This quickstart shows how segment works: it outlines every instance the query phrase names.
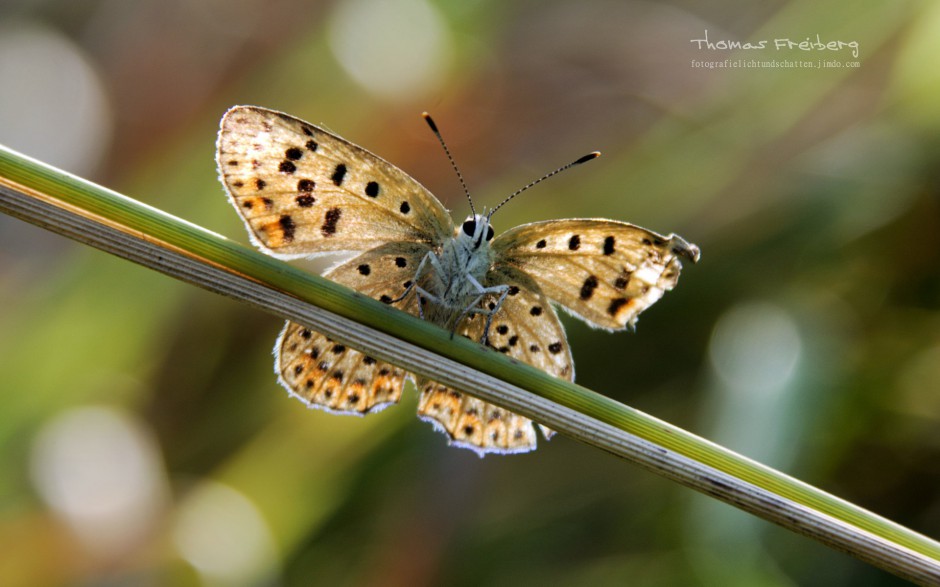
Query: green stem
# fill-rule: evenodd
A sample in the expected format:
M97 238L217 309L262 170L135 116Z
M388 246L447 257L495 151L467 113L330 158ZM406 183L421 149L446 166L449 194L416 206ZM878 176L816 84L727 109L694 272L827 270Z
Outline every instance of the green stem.
M937 542L793 478L585 388L561 380L460 337L452 339L447 331L340 286L116 193L26 157L0 146L0 210L51 230L307 326L376 357L517 412L554 429L787 528L813 538L902 577L925 584L940 584L940 546Z

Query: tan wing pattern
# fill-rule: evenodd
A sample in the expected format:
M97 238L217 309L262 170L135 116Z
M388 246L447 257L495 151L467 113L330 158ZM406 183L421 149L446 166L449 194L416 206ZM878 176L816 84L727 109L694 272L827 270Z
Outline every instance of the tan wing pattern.
M331 340L296 323L287 322L275 348L276 366L280 382L291 394L310 406L336 413L362 415L380 410L400 400L406 373L398 367L379 361Z
M573 361L563 328L553 308L534 282L524 274L511 268L504 267L489 273L486 285L506 284L510 286L509 292L491 324L489 344L498 351L566 380L572 381L574 377ZM531 451L536 448L537 440L532 420L428 380L419 380L418 387L420 394L418 416L430 422L449 437L451 444L476 451L480 455L488 453L515 453ZM475 341L481 339L485 322L485 316L476 315L462 324L461 333ZM554 433L542 426L543 434L548 438ZM496 303L493 298L483 304Z
M472 450L481 456L491 453L504 454L527 452L534 450L537 446L536 434L531 420L475 398L458 392L434 382L422 379L416 383L420 391L418 417L429 422L448 437L451 445Z
M293 395L311 406L337 413L360 415L372 411L377 411L400 400L406 372L396 366L379 361L331 340L296 323L287 322L275 348L276 368L280 383ZM430 249L421 243L395 243L373 249L335 267L323 275L377 299L388 302L399 297L409 285L419 262ZM414 297L410 296L395 305L412 314L416 312Z
M526 224L510 230L497 237L492 244L496 265L517 268L534 278L548 297L575 315L595 326L615 330L634 325L639 314L676 285L681 268L680 256L696 263L699 256L698 248L675 235L664 237L636 226L616 221L593 219L571 219Z
M413 241L437 244L454 233L452 221L446 210L430 192L401 170L369 152L311 124L281 113L256 107L238 106L229 110L222 119L217 148L217 161L221 178L230 196L230 200L244 220L256 245L274 255L287 258L315 255L335 251L363 251L388 242Z

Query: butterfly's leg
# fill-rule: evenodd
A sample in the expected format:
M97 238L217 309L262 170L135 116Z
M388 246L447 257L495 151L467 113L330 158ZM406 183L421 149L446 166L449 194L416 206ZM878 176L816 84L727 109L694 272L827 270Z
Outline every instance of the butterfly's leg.
M393 304L403 300L414 288L420 293L421 289L417 284L426 264L432 257L436 258L433 251L429 251L422 259L417 268L413 279L411 283L400 296L391 300L388 304ZM421 305L419 301L419 312ZM433 259L432 261L431 260L433 266Z
M419 318L423 320L425 319L424 312L424 306L426 302L426 298L421 293L425 293L422 288L416 286L416 292Z
M419 301L418 305L419 317L424 319L423 308L424 303L428 300L438 305L442 305L442 300L438 297L419 286L415 286L415 290Z
M474 277L468 274L467 276L470 282L477 290L478 295L471 304L467 306L455 322L454 330L465 316L471 313L477 313L487 315L487 320L485 325L481 343L485 345L488 341L488 331L491 324L493 315L499 310L505 298L508 294L509 286L503 284L490 287L485 287ZM486 295L500 293L499 298L492 309L479 309L478 305Z
M424 305L428 300L441 306L442 301L439 297L429 292L418 284L421 276L427 264L430 264L432 269L441 275L442 269L439 258L433 251L429 251L422 259L416 271L412 282L403 294L392 302L398 301L404 298L411 290L415 290L418 303L418 311L420 319L425 319L424 312Z

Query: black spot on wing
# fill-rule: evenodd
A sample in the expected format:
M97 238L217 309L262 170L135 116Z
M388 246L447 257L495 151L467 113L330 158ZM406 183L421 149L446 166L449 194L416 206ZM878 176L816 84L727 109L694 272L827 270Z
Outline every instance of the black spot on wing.
M335 207L330 209L326 212L324 222L321 227L321 231L324 237L329 237L336 233L337 225L342 213L342 209Z
M279 171L286 174L293 174L296 170L296 165L292 162L288 160L285 160L280 163L279 167Z
M596 276L590 275L584 282L581 288L580 293L580 299L585 300L589 300L593 295L594 291L598 285L598 280Z
M621 308L629 303L626 298L614 298L611 302L607 310L610 315L616 317L619 312Z
M603 248L603 254L607 256L612 255L615 251L615 239L612 235L606 237L604 241Z
M331 181L337 186L341 186L347 174L347 168L345 164L341 163L336 166L336 167L331 177Z
M570 251L578 250L580 247L580 235L575 234L569 240L568 247Z
M375 198L379 195L380 188L378 183L374 181L370 181L365 187L365 191L366 195L370 197Z
M289 215L282 215L278 221L282 231L284 241L290 241L294 238L296 226L291 216Z
M302 157L303 153L301 149L296 147L292 147L285 150L285 157L289 160L295 161L300 159Z

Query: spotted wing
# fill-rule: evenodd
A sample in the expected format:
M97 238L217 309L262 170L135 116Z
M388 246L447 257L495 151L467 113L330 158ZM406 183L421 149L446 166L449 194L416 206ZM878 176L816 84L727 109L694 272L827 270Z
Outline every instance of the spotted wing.
M452 446L473 450L481 457L487 454L510 454L533 451L537 446L536 434L531 420L424 378L416 382L420 391L418 417L429 422L448 437Z
M535 279L547 297L594 326L615 330L634 325L639 314L676 285L681 268L681 257L697 262L700 249L675 235L664 237L639 227L617 221L593 219L571 219L528 224L506 231L492 242L497 267L509 267L521 270Z
M287 322L279 338L275 351L279 381L291 394L310 406L335 413L362 415L380 410L400 400L405 376L404 370L380 361L331 340L321 333L314 332L296 323Z
M282 113L251 106L235 106L222 119L217 145L217 162L221 179L234 206L245 222L254 243L267 252L283 258L311 256L333 251L364 251L384 243L404 241L439 243L453 233L452 221L444 207L430 192L401 170L371 153L327 131Z
M276 368L280 383L293 395L310 406L336 413L361 415L371 411L377 411L399 401L407 373L396 366L374 359L296 323L287 322L275 348ZM414 276L417 266L430 249L421 243L392 243L366 252L329 270L325 276L374 298L389 302L399 297ZM417 311L413 295L395 305L413 314Z
M509 285L509 293L495 314L489 333L489 344L498 351L546 371L551 374L570 381L574 378L573 362L562 325L547 298L529 277L515 269L503 267L487 275L487 285ZM448 436L452 445L473 450L482 456L488 453L512 453L527 452L535 449L537 440L532 420L428 380L418 380L420 394L418 414ZM486 317L478 314L462 323L461 333L473 340L481 340ZM554 432L542 427L544 436L550 437ZM496 297L483 302L496 305Z

